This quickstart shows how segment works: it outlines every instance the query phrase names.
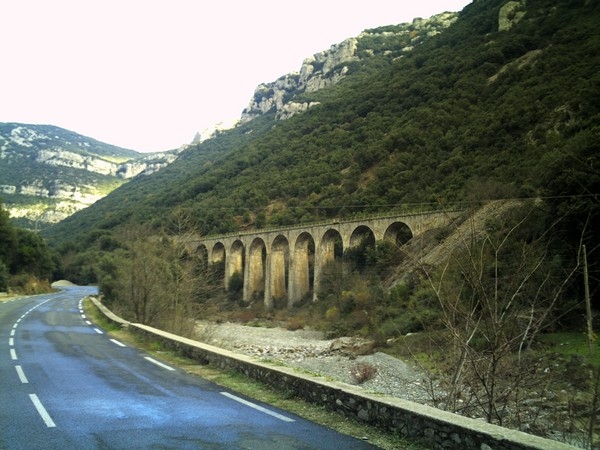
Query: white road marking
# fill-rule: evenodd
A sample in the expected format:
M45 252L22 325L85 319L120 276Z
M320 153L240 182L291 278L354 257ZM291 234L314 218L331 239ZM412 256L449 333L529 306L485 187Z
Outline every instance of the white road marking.
M10 336L14 336L15 334L15 329L12 329L10 333Z
M126 345L122 343L115 339L110 339L110 341L111 341L117 345L121 347L126 347Z
M11 358L12 360L16 360L18 359L17 356L16 352L14 348L11 348L10 351Z
M103 330L102 332L101 330L97 328L93 328L95 329L93 330L99 334L103 334Z
M28 383L28 379L27 379L21 366L20 365L16 365L15 368L19 377L20 381L24 384L26 384Z
M84 322L88 325L92 325L92 323L88 320L87 320Z
M156 360L150 357L145 357L145 359L154 364L165 369L172 371L176 370L175 369Z
M9 346L12 346L10 347L14 346L14 338L10 337L9 340Z
M227 397L254 409L272 416L286 422L295 422L295 420L277 413L241 398L227 392L221 392L221 394Z
M13 329L16 329L18 325L18 323L16 323L13 325Z
M40 401L36 394L30 394L30 398L34 405L47 427L56 427L56 425Z
M85 314L81 314L81 316L83 319L87 319L86 318Z

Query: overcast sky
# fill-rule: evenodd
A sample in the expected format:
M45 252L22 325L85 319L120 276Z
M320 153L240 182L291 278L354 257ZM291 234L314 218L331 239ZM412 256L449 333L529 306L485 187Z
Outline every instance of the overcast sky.
M173 149L190 142L197 132L219 122L238 118L250 100L257 84L273 81L286 73L298 71L304 59L368 28L413 21L415 17L425 18L444 11L460 11L471 0L375 0L350 2L346 0L304 0L300 2L284 2L272 0L1 0L0 5L0 90L0 122L15 122L56 125L111 144L143 152Z

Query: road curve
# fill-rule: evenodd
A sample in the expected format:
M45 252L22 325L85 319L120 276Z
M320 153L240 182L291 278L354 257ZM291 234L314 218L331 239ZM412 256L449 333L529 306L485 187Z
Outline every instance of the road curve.
M244 397L198 377L186 373L144 353L113 339L86 318L81 306L81 299L97 291L92 287L66 287L61 292L21 298L0 304L0 450L25 449L244 449L371 449L376 448L366 442L343 435L289 413Z

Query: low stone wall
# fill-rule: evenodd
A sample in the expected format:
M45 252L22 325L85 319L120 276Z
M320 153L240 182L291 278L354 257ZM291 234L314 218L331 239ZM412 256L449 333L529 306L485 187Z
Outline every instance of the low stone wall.
M422 443L433 449L488 450L565 450L575 448L565 444L497 426L398 398L368 393L357 387L343 383L330 381L322 377L304 374L290 368L260 362L253 358L198 342L140 324L129 323L119 318L106 309L100 302L92 298L97 307L112 321L121 325L128 325L130 330L160 342L164 346L196 361L226 370L232 370L288 393L314 403L320 404L347 417L393 432Z

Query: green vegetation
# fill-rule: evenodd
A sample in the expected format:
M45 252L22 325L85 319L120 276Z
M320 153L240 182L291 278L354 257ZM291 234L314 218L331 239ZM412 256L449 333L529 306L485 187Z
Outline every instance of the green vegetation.
M56 262L50 250L39 234L26 230L15 228L10 221L9 215L3 208L0 201L0 292L13 292L31 294L40 292L49 291L53 272L56 266Z

